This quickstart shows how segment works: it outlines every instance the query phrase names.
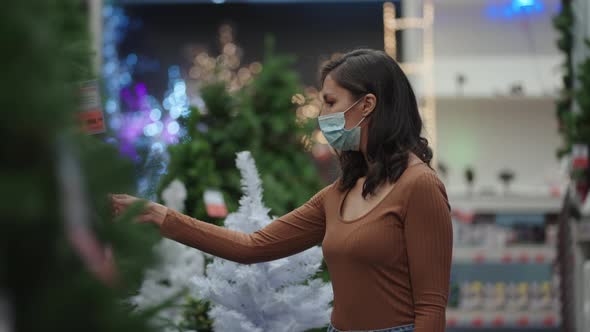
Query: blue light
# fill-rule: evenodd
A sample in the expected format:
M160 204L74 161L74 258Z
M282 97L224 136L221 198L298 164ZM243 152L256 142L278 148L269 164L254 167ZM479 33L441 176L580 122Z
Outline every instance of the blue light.
M109 17L113 15L113 7L111 6L105 6L103 9L103 16L105 17Z
M182 108L178 106L173 106L172 108L171 106L170 113L169 111L171 117L174 119L176 119L180 116L182 112Z
M186 94L186 85L184 81L180 81L174 84L174 93L175 97L180 97Z
M106 103L106 109L107 113L111 114L117 111L117 106L118 106L115 100L111 99L109 99Z
M130 74L127 72L126 72L122 74L119 81L122 86L126 86L130 84L132 79Z
M113 62L109 62L105 64L103 70L105 74L107 77L111 75L115 72L116 68L116 64Z
M159 121L162 113L160 109L155 108L151 110L150 115L150 119L154 121Z
M105 57L109 58L115 56L116 52L114 45L108 45L103 48L104 55Z
M180 128L178 122L174 121L168 124L167 129L170 134L176 134L178 133Z
M180 78L180 67L175 65L176 66L170 66L168 70L169 79L170 78Z
M158 134L162 132L164 128L164 124L160 121L156 121L158 122L155 122L157 132L156 133Z
M226 1L224 0L212 0L213 3L218 4L222 4Z
M126 61L129 66L132 66L137 64L138 58L136 54L132 53L128 55Z
M154 136L158 134L159 132L158 127L156 123L152 123L144 127L144 134L147 136Z
M164 148L163 144L159 142L155 142L157 143L153 143L151 147L155 152L163 152Z
M164 99L163 105L166 110L170 110L171 106L172 106L171 104L170 97L169 99L168 97Z
M489 4L486 9L486 15L493 19L509 19L516 19L520 17L525 17L530 16L541 13L545 11L545 6L542 0L511 0L511 2L507 4Z
M120 128L121 126L121 120L119 118L115 117L113 117L110 121L109 123L111 128L115 129L116 130Z
M532 6L535 4L535 0L513 0L512 2L512 6L515 7L527 7Z

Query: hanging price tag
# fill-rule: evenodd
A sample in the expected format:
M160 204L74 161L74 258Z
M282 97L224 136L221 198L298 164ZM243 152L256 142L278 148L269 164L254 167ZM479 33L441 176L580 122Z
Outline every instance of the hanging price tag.
M78 118L84 131L90 134L94 134L101 133L106 131L104 120L104 116L101 105L97 79L80 83L79 90L81 101L81 110L77 115Z
M222 193L217 190L209 189L204 192L204 201L206 208L207 214L211 217L218 218L222 218L227 216L228 212L224 200Z
M584 144L574 144L572 147L572 166L574 170L579 169L584 169L588 168L589 163L588 154L588 146Z

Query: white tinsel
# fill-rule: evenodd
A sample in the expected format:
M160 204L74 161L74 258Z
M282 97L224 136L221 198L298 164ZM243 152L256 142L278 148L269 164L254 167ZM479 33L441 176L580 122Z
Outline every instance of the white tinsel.
M200 298L208 299L214 304L209 314L214 321L214 329L218 332L253 331L264 332L278 331L295 332L325 326L329 322L331 310L330 303L333 299L332 286L318 279L311 279L321 266L322 256L321 248L316 246L298 254L270 262L246 265L215 257L212 263L207 266L207 276L197 276L192 280ZM253 159L248 151L238 153L236 163L242 175L242 189L244 194L240 201L240 206L237 212L230 214L224 222L227 228L247 233L255 232L273 221L268 215L269 209L263 205L261 181ZM302 284L307 280L307 285Z
M174 179L167 188L163 190L162 194L162 198L164 203L167 207L175 210L181 212L184 210L184 206L185 200L187 196L187 191L183 183L179 179Z
M160 326L169 326L162 329L166 331L178 331L169 325L178 326L183 320L181 305L185 302L185 295L195 295L194 287L190 281L192 277L204 274L204 257L202 252L171 240L163 239L156 245L154 249L159 259L159 265L147 271L143 282L137 295L131 298L131 302L136 305L138 310L147 309L161 304L165 301L174 300L171 306L159 311L153 323ZM163 199L166 206L182 212L187 190L179 180L175 180L164 190Z

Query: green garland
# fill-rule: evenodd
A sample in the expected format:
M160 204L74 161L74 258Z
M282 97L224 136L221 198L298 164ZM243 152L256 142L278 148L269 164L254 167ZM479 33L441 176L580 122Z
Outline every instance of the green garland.
M559 124L559 131L562 135L565 142L565 146L558 150L558 158L572 151L572 145L577 144L590 145L590 56L575 67L572 56L574 40L573 27L575 25L572 4L572 0L562 0L562 11L554 19L554 25L560 33L560 37L557 43L558 47L565 55L563 86L561 95L557 102L557 113ZM576 170L570 176L577 180L588 180L590 175L588 170ZM590 42L585 39L585 46L590 47ZM577 107L576 111L573 110L574 106ZM574 74L574 68L577 69Z
M560 96L556 103L557 109L557 116L559 124L559 132L564 136L565 146L558 150L558 156L561 157L571 151L573 123L572 119L573 87L573 62L572 58L573 46L573 36L572 27L574 23L574 19L571 0L562 0L562 10L553 20L554 27L558 30L560 36L557 41L558 48L564 53L565 57L563 65L563 85Z

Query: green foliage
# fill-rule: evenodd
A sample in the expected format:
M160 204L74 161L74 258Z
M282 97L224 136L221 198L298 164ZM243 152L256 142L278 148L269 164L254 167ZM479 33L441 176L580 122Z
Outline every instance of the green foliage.
M2 92L0 107L6 112L0 127L5 137L0 152L5 157L0 167L2 227L0 234L0 301L7 301L12 310L15 331L97 331L149 331L144 316L135 315L120 301L132 292L140 281L143 267L152 261L150 248L157 234L129 221L140 210L140 205L115 223L111 219L107 192L131 192L133 186L132 165L121 160L115 148L91 137L72 131L79 101L76 95L76 82L91 79L90 52L85 11L80 0L27 1L14 1L0 12L0 42L11 47L0 55L6 67L0 85ZM65 179L59 177L58 156L60 139L68 142L68 152L79 162L91 215L88 223L100 241L112 247L119 277L115 286L106 286L90 272L66 236L63 205L75 203L63 199L61 182Z
M563 137L566 145L557 152L559 158L570 152L574 144L581 144L590 145L590 56L575 68L572 58L574 39L573 27L575 23L572 4L572 0L563 0L561 13L554 18L554 24L560 35L557 43L558 47L565 55L563 87L560 97L557 102L557 114L559 122L559 132ZM590 175L587 170L576 170L569 176L576 181L586 181ZM590 48L590 41L586 40L584 45Z
M563 154L570 151L572 144L581 143L590 144L590 57L578 65L576 73L577 84L574 90L572 87L569 93L571 95L569 103L575 102L579 111L565 111L560 113L561 133L566 142L566 147L559 152ZM586 41L587 46L590 46L590 42Z
M559 158L571 150L572 138L571 136L572 126L571 112L573 100L573 95L572 91L573 85L573 63L572 59L573 41L573 35L572 28L574 21L571 0L564 0L562 3L562 8L560 13L554 17L553 24L559 34L557 42L558 47L564 54L564 62L562 66L563 74L563 86L559 98L556 102L556 113L559 124L559 131L564 138L565 146L558 150L557 154Z
M201 332L213 331L212 327L213 321L208 317L208 313L211 305L209 301L187 298L185 306L184 317L185 319L181 327L186 329L195 330Z
M243 114L257 120L253 121L256 125L251 129L253 137L248 148L252 153L260 170L265 195L264 202L276 214L283 214L301 205L321 187L318 174L309 154L305 153L301 141L302 137L309 134L312 127L316 123L312 121L303 126L296 123L296 106L292 104L291 97L300 91L299 78L291 68L295 59L287 56L275 56L273 50L273 41L269 38L266 43L266 52L262 71L244 91L243 100Z
M185 202L185 213L203 220L211 221L206 216L203 194L207 188L216 188L224 191L229 208L235 209L237 201L229 198L239 193L239 175L233 163L235 158L234 154L239 148L239 139L235 139L240 132L240 128L231 116L234 100L227 92L224 83L216 83L202 89L202 95L206 102L209 113L203 116L198 109L193 109L186 121L188 134L181 143L169 146L170 160L167 173L163 175L159 193L172 181L177 178L184 183L187 189L187 198ZM207 133L202 133L197 129L197 124L208 127ZM220 219L215 221L220 224Z
M222 191L230 211L235 210L241 194L239 173L235 166L235 154L240 151L251 150L262 177L265 195L264 200L274 214L283 214L301 205L322 187L310 156L303 149L300 138L308 133L311 125L301 126L296 123L296 106L292 104L291 97L300 91L299 78L291 68L294 61L293 57L274 55L272 39L266 41L266 51L262 70L253 81L237 93L230 94L225 83L221 81L202 87L201 94L206 106L206 110L193 109L183 124L187 126L189 134L183 142L169 147L170 161L167 174L162 178L159 193L173 180L177 178L186 184L188 193L184 212L198 219L219 224L221 220L212 219L207 216L203 202L203 194L206 188L215 188Z

